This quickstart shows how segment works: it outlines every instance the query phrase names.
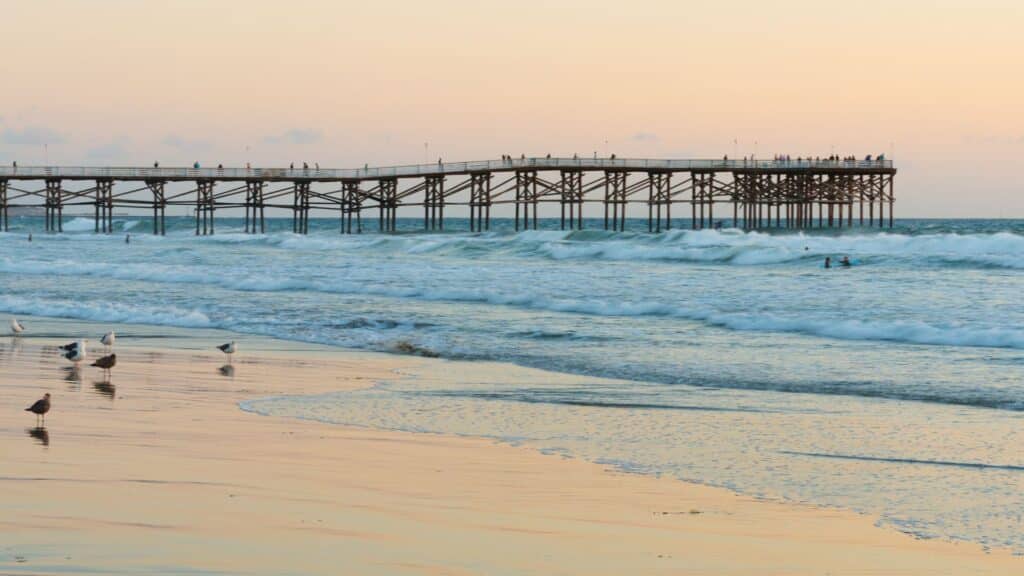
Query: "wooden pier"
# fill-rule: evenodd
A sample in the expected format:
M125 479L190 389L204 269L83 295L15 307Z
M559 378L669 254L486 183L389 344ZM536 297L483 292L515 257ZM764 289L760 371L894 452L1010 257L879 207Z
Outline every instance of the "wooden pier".
M0 167L0 230L8 231L10 208L44 207L46 232L62 232L65 207L93 207L96 233L111 233L114 210L137 210L153 216L153 234L165 234L167 206L185 206L193 209L196 235L214 234L216 210L243 208L246 233L265 233L267 208L291 211L294 233L308 234L310 214L338 216L340 233L362 233L364 216L375 215L380 231L395 232L398 208L422 207L424 230L444 230L446 207L468 206L471 231L489 230L492 206L514 205L515 229L537 229L540 203L559 203L561 229L582 229L585 205L601 204L605 230L623 230L627 205L645 205L649 231L668 230L682 218L695 230L724 222L747 229L785 228L798 229L893 225L895 169L891 160L741 160L526 158L356 169L266 168L102 167ZM186 183L188 190L170 192L165 189L172 183Z

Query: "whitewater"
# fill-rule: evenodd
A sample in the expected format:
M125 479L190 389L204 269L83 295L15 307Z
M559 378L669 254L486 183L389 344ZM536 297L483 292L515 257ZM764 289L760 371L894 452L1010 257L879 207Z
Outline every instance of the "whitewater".
M15 217L9 233L0 233L0 313L187 328L214 328L342 347L473 361L501 362L573 376L571 387L558 378L500 382L423 380L382 383L369 391L312 399L298 395L249 403L246 410L384 428L484 436L602 462L643 473L668 474L750 493L861 510L911 533L1024 549L1021 443L1024 414L1024 220L902 220L895 228L766 233L731 229L646 233L646 221L630 221L626 232L605 232L598 221L586 221L584 231L554 231L555 221L542 221L543 230L515 232L508 220L495 219L490 233L468 233L468 221L446 220L447 233L421 234L422 219L399 220L399 234L340 235L336 219L312 220L309 236L291 234L291 220L269 220L268 234L244 235L240 219L218 218L216 236L196 237L190 218L169 218L167 237L150 236L147 218L118 218L113 235L95 235L91 218L68 219L63 235L44 235L41 218ZM822 261L847 256L853 267L825 269Z

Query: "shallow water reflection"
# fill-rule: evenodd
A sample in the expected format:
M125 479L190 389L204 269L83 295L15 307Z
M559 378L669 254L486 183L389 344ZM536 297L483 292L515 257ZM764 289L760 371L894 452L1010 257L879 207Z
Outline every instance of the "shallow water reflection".
M50 436L48 431L45 427L27 428L26 433L41 445L45 446L49 446L50 442Z
M116 387L108 381L97 381L93 383L93 389L94 393L107 397L112 401L114 400L116 392Z

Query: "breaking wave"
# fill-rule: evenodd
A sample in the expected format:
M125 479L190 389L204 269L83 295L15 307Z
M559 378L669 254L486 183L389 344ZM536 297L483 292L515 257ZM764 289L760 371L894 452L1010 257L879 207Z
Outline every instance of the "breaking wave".
M772 234L734 230L679 230L659 234L621 233L598 231L531 231L516 233L455 234L441 235L408 234L387 236L341 237L334 236L278 234L255 237L242 234L218 235L209 241L224 243L254 242L280 248L305 251L338 250L416 254L469 258L503 256L559 260L655 261L753 266L787 264L821 260L828 255L849 254L868 264L898 263L924 267L961 266L1024 269L1024 235L1008 232L973 234L949 233L916 235L891 233L809 234Z

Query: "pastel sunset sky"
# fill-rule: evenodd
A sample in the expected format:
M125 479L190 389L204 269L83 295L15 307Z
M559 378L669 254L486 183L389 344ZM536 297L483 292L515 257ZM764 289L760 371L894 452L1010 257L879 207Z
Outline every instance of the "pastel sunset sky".
M220 163L278 166L305 161L335 167L495 158L503 154L680 157L864 154L886 153L897 162L897 216L1024 216L1024 3L1019 0L783 1L467 1L145 1L105 0L53 2L4 0L0 42L0 162L102 165Z

